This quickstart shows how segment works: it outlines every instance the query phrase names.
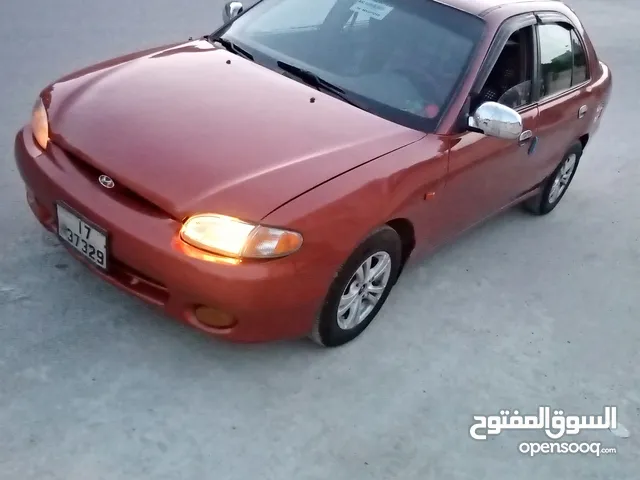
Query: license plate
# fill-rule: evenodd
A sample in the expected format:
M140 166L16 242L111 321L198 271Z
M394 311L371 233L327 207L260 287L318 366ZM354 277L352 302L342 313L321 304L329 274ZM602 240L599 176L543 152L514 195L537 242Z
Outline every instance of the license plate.
M61 239L72 247L92 263L102 269L107 269L107 236L104 231L66 208L58 204L57 206L58 229L58 233Z

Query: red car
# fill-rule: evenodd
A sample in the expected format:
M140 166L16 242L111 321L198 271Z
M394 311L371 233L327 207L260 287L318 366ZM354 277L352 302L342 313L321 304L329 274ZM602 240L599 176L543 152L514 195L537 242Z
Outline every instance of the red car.
M31 123L18 132L15 144L16 159L33 213L73 254L104 279L208 333L242 343L309 336L323 346L339 346L357 337L377 315L406 263L504 209L519 203L535 215L549 214L562 199L597 128L611 93L612 78L574 12L560 1L463 0L263 0L246 9L237 1L224 6L225 25L210 35L117 58L66 76L47 87L36 102Z

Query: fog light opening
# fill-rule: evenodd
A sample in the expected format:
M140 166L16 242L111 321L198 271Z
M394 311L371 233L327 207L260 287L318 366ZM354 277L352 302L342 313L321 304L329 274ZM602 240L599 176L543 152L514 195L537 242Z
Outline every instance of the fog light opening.
M202 306L196 308L194 312L196 320L203 325L210 328L221 329L227 329L233 327L236 323L236 321L232 315L210 307Z

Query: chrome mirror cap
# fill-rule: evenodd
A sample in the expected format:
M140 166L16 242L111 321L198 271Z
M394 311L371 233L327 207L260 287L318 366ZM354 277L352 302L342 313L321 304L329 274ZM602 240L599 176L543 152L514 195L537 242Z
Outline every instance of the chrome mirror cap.
M510 108L495 102L486 102L479 106L472 116L469 117L469 127L474 130L482 132L486 135L507 140L518 140L523 130L523 121L521 115L517 112Z

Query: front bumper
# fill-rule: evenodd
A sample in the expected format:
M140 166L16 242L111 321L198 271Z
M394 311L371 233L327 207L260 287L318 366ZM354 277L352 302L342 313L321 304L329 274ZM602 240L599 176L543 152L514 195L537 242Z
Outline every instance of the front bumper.
M62 202L109 233L110 268L105 272L92 266L74 251L68 250L95 273L110 283L162 309L168 314L205 332L239 342L258 342L301 337L310 332L315 317L329 286L327 275L313 275L312 255L305 255L304 248L290 257L270 261L231 263L210 256L208 261L184 254L186 245L178 239L181 223L169 217L150 213L120 201L99 185L97 178L93 181L76 168L65 152L51 143L45 153L35 145L30 128L26 126L15 138L15 158L21 176L26 185L28 202L34 214L43 226L53 232L57 231L55 202ZM231 326L216 329L201 322L196 315L197 308L205 306L221 312L233 319Z

